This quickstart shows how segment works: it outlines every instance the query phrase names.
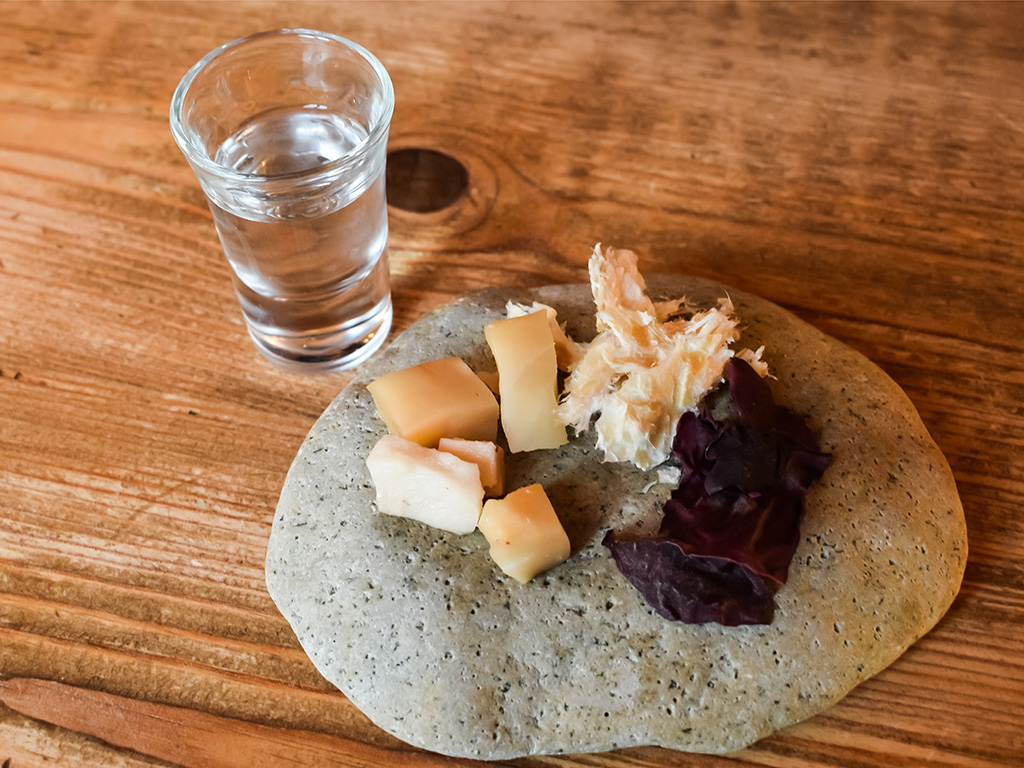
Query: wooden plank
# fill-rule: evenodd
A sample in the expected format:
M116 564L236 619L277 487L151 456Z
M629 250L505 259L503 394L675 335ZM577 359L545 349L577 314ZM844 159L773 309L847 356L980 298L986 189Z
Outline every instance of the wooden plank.
M426 215L390 210L396 331L453 296L484 286L584 281L587 255L597 240L638 251L645 272L690 272L771 298L868 355L904 386L953 468L967 512L971 555L962 593L947 618L898 662L829 711L733 756L684 756L653 748L518 761L533 766L1016 766L1024 755L1020 724L1024 719L1024 520L1018 512L1024 485L1024 93L1024 16L1012 4L864 3L182 3L8 2L0 42L0 550L0 764L39 766L259 765L294 758L295 764L459 764L409 751L366 720L314 670L264 590L263 561L271 516L286 471L305 434L349 376L302 377L273 370L249 344L203 195L166 128L169 98L180 75L212 47L255 29L301 25L343 33L375 51L392 73L398 99L390 145L445 151L468 168L469 192L451 207Z
M360 768L385 764L400 766L433 766L451 763L428 755L389 751L359 743L309 732L287 731L183 709L152 704L73 688L56 683L24 679L0 681L0 700L9 708L76 732L91 734L105 742L190 768L276 768L283 764L320 766L335 765Z

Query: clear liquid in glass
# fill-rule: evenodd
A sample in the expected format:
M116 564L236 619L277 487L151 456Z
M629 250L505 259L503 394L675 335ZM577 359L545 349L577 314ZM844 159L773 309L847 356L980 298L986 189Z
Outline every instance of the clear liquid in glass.
M229 210L212 201L210 205L225 254L232 267L235 288L250 334L260 351L278 365L305 370L337 370L353 366L370 356L383 343L391 324L387 215L383 162L366 164L372 171L361 171L341 184L282 205L270 195L263 199L254 195L232 198ZM365 130L342 116L318 110L298 108L264 113L222 144L215 157L217 163L248 174L272 177L316 168L347 154L367 139Z

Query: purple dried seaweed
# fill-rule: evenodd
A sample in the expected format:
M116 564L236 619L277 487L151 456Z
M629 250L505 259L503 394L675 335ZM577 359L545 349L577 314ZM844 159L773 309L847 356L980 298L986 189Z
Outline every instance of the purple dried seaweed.
M789 565L798 546L806 492L827 468L832 456L819 450L817 439L803 417L776 405L769 385L745 362L734 357L725 370L727 385L708 397L700 411L685 413L678 423L673 449L682 469L681 481L666 503L658 537L644 540L621 541L610 531L603 543L608 547L621 571L663 617L688 623L718 622L725 625L770 623L774 612L774 593L787 581Z

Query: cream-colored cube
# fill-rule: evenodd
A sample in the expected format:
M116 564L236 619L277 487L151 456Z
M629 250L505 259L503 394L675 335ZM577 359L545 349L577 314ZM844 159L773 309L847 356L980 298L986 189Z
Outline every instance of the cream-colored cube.
M500 320L484 326L485 336L498 366L501 422L511 453L559 447L567 442L566 428L556 414L557 398L557 365L553 338L547 317L544 311Z
M494 395L464 361L456 357L448 357L424 363L387 374L368 385L379 415L391 433L428 447L436 447L441 436L493 442L496 438L499 407Z
M484 493L477 464L463 460L452 454L423 446L395 435L385 435L375 444L366 461L375 489L378 510L385 514L404 517L459 534L466 534L475 530L481 513Z
M492 442L442 437L439 442L438 447L439 451L450 453L466 461L474 463L478 466L485 496L492 497L501 496L504 492L505 469L504 464L504 452L501 447Z
M557 320L557 312L554 308L536 301L529 307L510 301L506 306L507 317L515 317L536 312L543 312L548 320L555 349L557 365L560 371L568 371L577 363L582 356L584 351L583 347L569 336Z
M490 544L491 557L503 572L524 584L534 577L566 560L570 554L570 542L542 486L535 484L516 490L501 499L488 499L484 504L478 527Z

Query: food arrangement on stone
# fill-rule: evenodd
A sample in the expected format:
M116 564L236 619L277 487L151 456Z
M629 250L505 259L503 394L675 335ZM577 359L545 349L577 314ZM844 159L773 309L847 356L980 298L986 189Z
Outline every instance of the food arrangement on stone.
M526 290L489 289L467 296L421 319L370 362L318 420L292 464L275 516L267 558L267 587L317 668L379 726L411 744L445 754L490 759L646 745L705 752L732 751L824 709L893 661L942 617L958 591L967 555L964 516L948 465L900 388L864 357L769 302L704 280L679 276L639 277L633 253L597 247L590 263L591 283Z

